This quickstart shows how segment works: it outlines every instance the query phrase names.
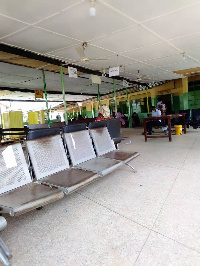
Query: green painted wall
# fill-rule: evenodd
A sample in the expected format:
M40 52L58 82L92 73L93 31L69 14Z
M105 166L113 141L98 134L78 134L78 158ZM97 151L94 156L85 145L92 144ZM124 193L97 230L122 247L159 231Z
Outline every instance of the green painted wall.
M200 108L200 90L194 90L196 91L192 91L188 92L188 108L191 109L196 109Z
M153 106L157 106L157 98L151 98L151 105Z
M86 111L86 114L87 118L92 118L92 111Z
M180 106L180 96L173 96L173 104L172 109L173 111L177 111L181 109L179 108Z
M131 103L130 114L132 117L133 112L136 112L138 115L139 116L141 125L143 124L143 120L142 119L143 117L147 117L147 112L142 112L144 108L145 109L144 105L141 105L140 99L135 99L137 100L132 100Z

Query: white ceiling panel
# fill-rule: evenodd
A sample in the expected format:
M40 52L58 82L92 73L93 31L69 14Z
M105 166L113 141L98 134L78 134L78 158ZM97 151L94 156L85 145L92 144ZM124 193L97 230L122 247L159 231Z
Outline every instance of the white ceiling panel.
M21 75L27 77L32 77L37 78L42 77L42 71L37 69L29 68L21 66L16 66L11 64L0 62L0 73L9 74L15 73L13 74L16 75Z
M130 50L134 49L153 44L154 43L158 43L161 39L151 33L141 26L139 25L135 25L137 26L134 26L112 34L103 38L92 41L91 43L110 50L121 53Z
M155 44L148 46L123 53L123 54L128 56L134 59L141 61L146 61L146 60L158 58L170 55L171 54L176 54L177 52L177 50L173 47L171 46L167 43L157 43L159 44Z
M61 78L61 77L59 73L52 72L46 71L45 72L45 78L47 82L47 80L50 81L58 81L59 80L60 82Z
M133 24L133 22L119 15L97 2L96 5L97 12L95 17L90 17L89 14L90 1L84 1L79 5L46 20L38 24L38 26L69 36L83 41L87 41L104 35L109 34L114 31L124 28Z
M175 38L179 36L187 35L192 33L199 32L200 16L199 17L200 7L200 2L198 5L194 5L185 9L181 9L175 12L169 13L169 14L144 23L144 25L152 30L167 40Z
M0 15L0 26L1 24L0 33L0 39L1 41L2 37L6 36L19 30L25 27L27 27L27 25L21 22L17 21L11 19Z
M148 69L153 69L157 67L150 64L140 63L136 63L129 65L125 66L125 72L133 73L137 74L139 69L140 73L145 74L145 71Z
M2 41L6 42L7 44L11 44L20 47L22 47L31 51L32 51L44 54L56 49L58 49L72 45L76 43L74 40L58 35L52 33L38 28L33 27L29 28L26 29L8 37L2 39Z
M197 0L176 0L172 1L166 0L155 0L151 1L147 0L140 0L142 1L133 0L103 0L101 2L111 6L112 9L112 7L127 15L131 18L136 20L140 22L148 20L153 18L173 11L177 9L182 8L197 2Z
M19 76L12 75L8 75L6 76L2 78L1 77L1 82L5 82L10 83L8 82L13 83L20 83L28 80L27 77Z
M178 55L174 55L166 57L160 58L153 60L152 58L151 63L156 66L160 66L164 68L165 69L167 69L169 65L174 65L178 63L180 64L178 65L182 65L182 68L180 69L189 68L189 66L194 67L196 66L197 68L199 65L199 64L193 60L187 57L186 56L184 61L183 55L179 54ZM172 69L175 70L177 69Z
M8 76L9 76L9 74L1 73L0 71L0 80L5 77Z
M24 1L8 0L1 0L0 3L1 9L1 13L3 14L14 18L31 24L43 19L56 13L77 3L81 1L79 0L55 0L57 1L51 0L28 0Z
M198 33L186 35L176 39L170 40L170 44L171 43L180 49L184 52L190 51L191 50L196 49L200 47L200 32L198 32ZM200 57L200 56L198 57L199 59Z
M182 76L175 74L167 72L159 72L155 77L155 79L153 80L158 81L163 81L168 80L177 79L181 77L182 77Z
M200 47L199 49L191 50L187 52L186 53L186 58L187 56L187 55L192 56L194 58L198 58L200 62Z
M131 59L124 56L120 56L114 55L115 56L107 57L107 60L98 60L92 61L92 60L88 62L83 62L79 63L79 65L94 69L100 71L104 70L105 68L106 72L108 72L108 68L111 67L120 66L120 68L127 65L131 64L135 61Z
M48 54L58 57L57 58L63 59L67 61L67 60L79 62L80 60L80 56L76 50L76 48L81 48L82 50L82 43L77 44L79 45L75 45L72 47L70 47L58 50L59 51L54 51L51 53ZM84 52L87 58L92 60L93 59L98 59L110 57L110 56L114 54L104 49L99 48L92 45L88 44L88 46L86 47Z

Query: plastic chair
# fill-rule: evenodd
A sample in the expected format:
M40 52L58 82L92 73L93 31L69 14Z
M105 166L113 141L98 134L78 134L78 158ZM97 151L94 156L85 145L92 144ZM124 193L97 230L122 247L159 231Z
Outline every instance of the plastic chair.
M129 144L131 143L131 140L129 138L125 137L121 137L120 130L120 120L117 118L113 118L115 119L111 119L107 120L107 128L110 135L111 139L113 139L116 149L118 148L118 144L123 140L124 140L128 141L122 145Z

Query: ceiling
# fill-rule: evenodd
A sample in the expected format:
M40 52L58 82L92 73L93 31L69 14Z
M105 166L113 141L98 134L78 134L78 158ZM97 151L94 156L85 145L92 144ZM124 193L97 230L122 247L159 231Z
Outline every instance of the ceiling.
M60 76L58 65L64 65L64 82L67 101L81 101L97 95L97 84L92 84L89 73L106 74L103 78L100 87L100 95L107 94L113 91L113 80L107 76L109 67L120 66L119 76L116 82L116 90L121 90L123 87L121 79L126 79L130 82L137 83L151 83L181 78L192 72L200 70L200 1L192 0L152 0L95 0L96 16L89 17L89 9L91 5L89 0L29 0L23 1L7 0L0 0L0 24L4 26L0 30L0 44L20 49L14 53L8 49L0 52L0 85L2 89L0 99L14 99L21 98L29 100L34 98L34 89L43 89L43 81L41 68L45 70L48 98L57 101L62 101ZM68 78L67 65L74 65L78 70L78 78ZM84 52L89 61L82 61L76 48L82 49L83 42L87 42ZM34 54L42 59L27 61L28 55L24 56L20 55L21 50ZM51 59L56 60L51 62L45 59Z

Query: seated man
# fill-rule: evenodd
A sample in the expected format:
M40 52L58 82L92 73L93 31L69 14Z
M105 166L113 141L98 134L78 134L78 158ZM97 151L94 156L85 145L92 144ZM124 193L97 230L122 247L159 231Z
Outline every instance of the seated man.
M146 125L147 127L148 136L149 135L153 134L152 133L152 127L155 126L155 127L160 125L161 120L156 120L154 121L148 121ZM154 106L152 106L152 117L159 116L161 116L161 111Z

